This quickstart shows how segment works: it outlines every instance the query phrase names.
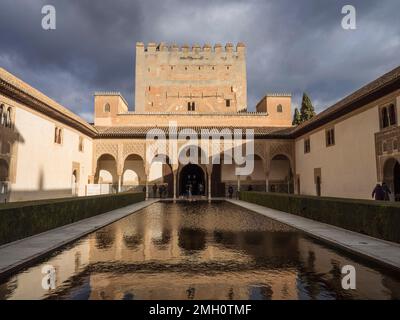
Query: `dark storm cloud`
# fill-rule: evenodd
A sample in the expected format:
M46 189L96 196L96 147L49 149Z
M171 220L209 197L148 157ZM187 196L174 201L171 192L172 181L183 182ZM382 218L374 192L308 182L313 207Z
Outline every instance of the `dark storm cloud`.
M400 64L398 52L400 48L400 24L397 17L400 7L398 0L376 1L291 0L261 1L181 1L177 0L155 1L96 1L92 0L52 1L2 0L0 14L0 65L86 118L92 118L92 92L102 90L121 91L133 108L134 72L134 50L136 41L151 42L187 43L246 42L247 53L249 109L253 108L257 101L267 92L293 92L294 104L298 104L303 91L308 91L319 111L369 81ZM57 30L44 32L41 27L41 7L46 4L53 4L57 11ZM341 7L346 4L353 4L357 10L357 31L346 31L341 28Z

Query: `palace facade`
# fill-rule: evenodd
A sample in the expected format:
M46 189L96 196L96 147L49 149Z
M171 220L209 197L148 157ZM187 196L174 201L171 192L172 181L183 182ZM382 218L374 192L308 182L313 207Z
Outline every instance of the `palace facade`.
M98 92L94 94L94 123L90 124L59 104L5 70L0 68L0 201L18 201L139 190L146 190L148 196L153 196L153 185L164 185L168 197L176 198L185 194L190 184L193 193L209 198L226 196L228 187L243 190L249 189L274 192L288 192L309 195L369 199L376 182L386 182L393 192L393 199L400 196L400 128L398 118L400 110L400 66L344 98L309 121L295 127L291 125L291 95L287 93L268 93L258 103L254 112L247 111L246 50L244 45L184 46L136 43L136 58L135 111L129 110L127 103L119 92ZM226 132L254 130L253 171L245 175L237 175L238 165L226 157L236 147ZM200 140L196 148L200 157L205 154L211 159L219 156L222 163L177 163L171 160L187 152L192 136ZM164 158L158 151L149 156L153 141L147 139L149 131L156 129L166 132ZM215 136L226 138L216 144L203 143ZM246 148L249 142L244 139L239 148ZM205 131L211 134L205 138L199 134ZM171 132L171 123L178 134Z

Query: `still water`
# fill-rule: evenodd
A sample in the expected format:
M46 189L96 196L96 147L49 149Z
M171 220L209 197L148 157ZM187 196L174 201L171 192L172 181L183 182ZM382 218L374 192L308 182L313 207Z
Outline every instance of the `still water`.
M195 202L189 203L157 203L97 231L61 249L0 283L0 299L217 299L400 299L400 278L398 274L390 273L376 266L327 246L288 226L225 202ZM356 268L356 290L343 290L341 286L341 267L351 264ZM52 267L51 279L42 273Z

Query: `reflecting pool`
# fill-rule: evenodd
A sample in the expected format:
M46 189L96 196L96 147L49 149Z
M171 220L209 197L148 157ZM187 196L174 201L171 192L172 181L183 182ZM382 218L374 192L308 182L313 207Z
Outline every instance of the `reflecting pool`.
M165 202L155 204L88 235L73 243L64 247L7 279L0 280L0 299L241 299L400 299L400 276L322 243L290 227L226 202L185 202L171 203ZM356 270L356 290L343 290L341 284L343 276L340 269L346 265L353 265Z

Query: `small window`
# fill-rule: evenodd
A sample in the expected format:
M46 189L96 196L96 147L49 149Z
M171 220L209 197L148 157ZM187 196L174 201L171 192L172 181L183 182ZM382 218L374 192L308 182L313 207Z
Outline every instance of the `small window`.
M188 111L195 111L195 102L188 102L187 107L188 105Z
M63 136L62 138L63 133L62 129L58 127L56 127L55 130L54 142L57 144L62 144L62 140Z
M171 68L172 71L174 68L174 66L169 67Z
M185 70L187 70L187 67L185 65Z
M283 108L281 104L278 104L277 107L277 112L282 113L283 112Z
M79 140L79 147L78 147L80 152L83 152L84 150L83 136L82 138L80 135Z
M335 133L334 128L332 128L327 130L326 131L326 147L335 145Z
M308 138L304 140L304 153L310 153L311 149L310 140L310 138Z
M396 119L396 112L394 104L391 104L389 107L388 111L389 115L389 123L392 127L392 125L396 125L397 120Z
M212 70L215 70L215 68L216 67L212 66Z
M149 86L148 89L148 91L151 91L151 86Z
M226 107L230 107L231 103L230 104L230 99L226 99Z
M382 128L385 128L389 126L389 122L388 111L386 107L385 107L381 109L381 118Z
M228 69L226 70L229 70L229 66L225 67Z
M3 104L1 104L0 107L0 125L3 125L4 124L3 120L4 122L4 118L5 108Z
M7 119L6 126L11 128L12 126L12 110L10 106L7 110Z
M104 112L109 113L111 108L110 109L110 104L108 103L106 103L104 108Z

